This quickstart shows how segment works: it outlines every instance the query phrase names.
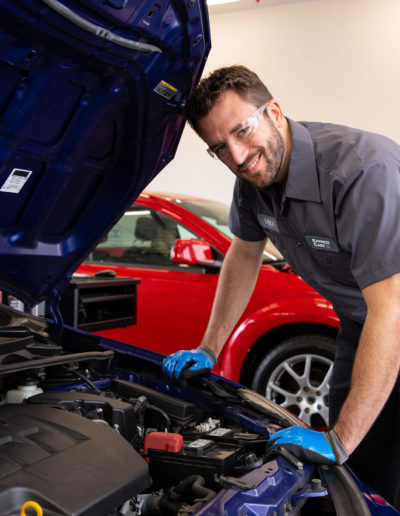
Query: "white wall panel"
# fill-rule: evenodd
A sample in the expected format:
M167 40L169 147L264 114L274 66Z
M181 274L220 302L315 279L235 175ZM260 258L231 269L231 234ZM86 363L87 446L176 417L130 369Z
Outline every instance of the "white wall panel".
M236 63L244 64L257 72L283 107L284 113L295 120L324 121L340 123L384 134L400 142L400 0L314 0L270 6L254 0L254 5L249 9L221 12L221 8L210 8L212 47L205 74L217 67ZM205 144L186 126L176 157L151 184L149 189L191 194L230 202L234 176L221 164L209 158L205 151Z

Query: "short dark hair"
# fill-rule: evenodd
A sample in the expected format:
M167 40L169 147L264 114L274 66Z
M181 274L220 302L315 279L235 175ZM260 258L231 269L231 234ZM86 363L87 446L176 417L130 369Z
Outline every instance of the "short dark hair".
M186 103L185 110L185 114L191 127L198 133L198 120L206 116L218 100L226 91L231 90L235 92L244 99L251 102L257 107L259 107L273 98L268 89L256 74L244 66L240 65L234 65L232 66L219 68L213 72L207 77L201 80Z

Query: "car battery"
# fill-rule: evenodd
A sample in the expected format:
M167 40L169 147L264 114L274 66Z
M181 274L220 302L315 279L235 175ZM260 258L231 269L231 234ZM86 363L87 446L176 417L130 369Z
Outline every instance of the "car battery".
M185 441L182 449L177 452L173 452L165 450L148 448L148 455L151 475L154 481L165 487L180 481L186 477L195 473L202 476L208 481L213 482L215 474L220 475L228 475L232 474L239 448L235 446L231 446L217 443L209 439L202 438L191 441Z
M252 433L236 432L228 428L217 428L203 435L207 439L209 439L217 443L233 446L240 448L242 452L251 451L261 455L265 452L265 449L269 442L269 438Z

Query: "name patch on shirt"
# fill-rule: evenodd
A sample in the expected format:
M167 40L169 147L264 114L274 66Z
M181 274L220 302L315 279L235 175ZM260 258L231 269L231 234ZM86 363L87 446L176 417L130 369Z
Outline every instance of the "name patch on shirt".
M335 241L326 237L312 236L305 236L307 242L311 248L319 250L335 252L339 252L339 250L338 246Z
M279 233L279 230L276 219L274 217L263 214L258 214L257 217L260 224L263 228L271 230L276 232Z

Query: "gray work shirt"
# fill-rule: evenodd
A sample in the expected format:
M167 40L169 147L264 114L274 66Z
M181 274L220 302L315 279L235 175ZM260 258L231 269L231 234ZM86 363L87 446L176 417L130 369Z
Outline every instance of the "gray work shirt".
M292 137L292 149L287 181L284 188L274 184L264 189L257 189L245 180L237 179L235 186L229 221L230 230L241 239L249 241L259 241L268 236L285 257L296 273L331 302L337 313L363 324L366 316L366 305L361 291L364 287L400 272L400 146L386 137L338 125L320 123L296 122L289 120Z

